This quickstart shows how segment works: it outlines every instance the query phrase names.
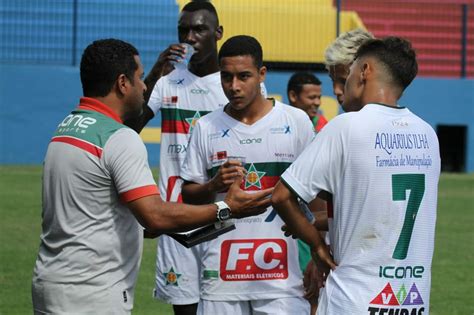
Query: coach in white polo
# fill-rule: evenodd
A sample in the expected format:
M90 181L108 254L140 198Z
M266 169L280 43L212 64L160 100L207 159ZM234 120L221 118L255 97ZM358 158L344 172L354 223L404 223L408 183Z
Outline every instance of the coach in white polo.
M80 71L84 95L78 107L59 124L46 153L43 175L43 219L40 249L34 270L32 289L34 314L129 314L133 308L134 288L139 266L142 247L143 227L155 233L177 230L184 230L216 222L219 214L217 205L192 206L183 204L166 203L162 201L148 164L145 146L136 132L122 124L123 119L132 117L141 111L145 86L142 80L143 70L137 50L130 44L114 39L94 41L86 49L82 57ZM269 203L265 198L271 191L263 191L259 196L246 194L238 188L240 181L236 180L225 200L230 209L231 216L238 217L262 212Z
M362 44L357 53L345 86L343 106L346 112L330 121L313 142L284 173L272 196L273 205L293 233L312 245L314 257L318 262L328 263L332 268L320 296L318 314L370 314L429 314L430 285L437 201L437 188L440 171L440 160L438 139L432 127L407 109L397 105L402 93L418 73L415 53L408 41L394 37L389 37L381 40L373 39ZM334 261L332 261L315 228L311 226L297 208L296 195L309 202L322 192L332 193L333 208L328 207L330 245Z

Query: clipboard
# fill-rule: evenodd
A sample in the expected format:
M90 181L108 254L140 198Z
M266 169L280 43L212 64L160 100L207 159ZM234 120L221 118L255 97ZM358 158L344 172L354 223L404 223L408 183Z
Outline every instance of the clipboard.
M169 233L165 234L168 235L187 248L190 248L201 243L214 239L223 234L235 229L235 223L228 221L223 222L218 222L204 226L199 228L184 232L174 233Z

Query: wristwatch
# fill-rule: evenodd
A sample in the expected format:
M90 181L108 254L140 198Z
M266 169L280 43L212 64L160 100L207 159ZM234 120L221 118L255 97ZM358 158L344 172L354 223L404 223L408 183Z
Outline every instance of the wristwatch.
M214 204L217 205L217 218L219 222L225 221L231 218L231 210L229 206L223 201L214 202L216 203Z

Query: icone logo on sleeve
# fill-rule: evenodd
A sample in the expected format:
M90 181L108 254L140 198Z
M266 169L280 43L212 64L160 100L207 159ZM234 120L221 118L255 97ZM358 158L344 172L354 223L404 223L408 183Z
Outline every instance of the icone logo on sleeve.
M220 276L223 281L248 281L269 280L284 279L288 278L288 254L287 243L282 239L259 239L255 240L249 239L239 240L225 240L221 246L220 271Z

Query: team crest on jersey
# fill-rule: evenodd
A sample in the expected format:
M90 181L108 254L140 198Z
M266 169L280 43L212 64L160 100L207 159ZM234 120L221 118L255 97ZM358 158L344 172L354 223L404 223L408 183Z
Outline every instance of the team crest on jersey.
M196 111L193 117L189 118L185 118L186 121L189 125L189 134L191 134L192 133L195 126L197 122L201 116L199 112L200 111Z
M397 315L422 315L425 309L423 306L424 302L420 293L415 283L413 283L408 291L403 283L396 294L389 281L382 290L370 303L368 310L370 315L386 314Z
M252 187L252 186L262 189L261 178L267 173L265 172L258 171L253 163L251 163L247 171L247 174L245 178L245 183L244 185L245 189Z
M162 274L164 275L166 283L164 284L167 285L179 286L178 280L181 276L181 274L175 272L173 267L171 267L169 271Z

